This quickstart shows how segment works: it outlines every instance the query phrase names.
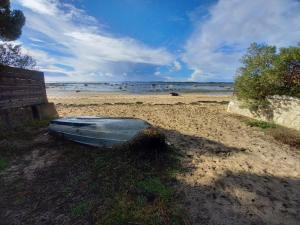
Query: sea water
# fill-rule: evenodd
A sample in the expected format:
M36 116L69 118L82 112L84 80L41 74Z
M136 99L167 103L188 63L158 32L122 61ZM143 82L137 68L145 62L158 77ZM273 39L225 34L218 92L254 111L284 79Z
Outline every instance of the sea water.
M219 94L217 93L228 94L233 94L233 83L213 82L204 83L194 82L102 82L100 83L46 83L47 92L73 92L87 91L94 92L120 92L136 94L149 94L168 93L172 92L185 93L212 93Z

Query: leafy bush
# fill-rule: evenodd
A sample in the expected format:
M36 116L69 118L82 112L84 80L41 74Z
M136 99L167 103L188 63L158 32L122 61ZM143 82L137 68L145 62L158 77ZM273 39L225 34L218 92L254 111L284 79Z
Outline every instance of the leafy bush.
M267 97L274 95L284 95L300 97L300 45L296 47L283 48L277 53L275 46L270 46L263 44L252 43L248 49L247 53L242 57L241 61L243 65L238 71L238 75L235 81L235 89L238 99L243 100L250 109L256 110L264 107L268 105Z

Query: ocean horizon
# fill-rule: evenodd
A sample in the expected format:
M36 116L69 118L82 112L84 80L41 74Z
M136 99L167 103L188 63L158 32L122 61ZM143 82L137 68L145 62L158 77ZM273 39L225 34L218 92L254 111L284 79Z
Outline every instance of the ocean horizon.
M46 87L47 91L52 92L59 91L74 91L79 92L83 91L96 92L120 92L136 94L163 93L175 92L184 93L226 93L228 94L233 93L233 82L164 82L160 81L148 82L134 82L128 81L126 82L47 82Z

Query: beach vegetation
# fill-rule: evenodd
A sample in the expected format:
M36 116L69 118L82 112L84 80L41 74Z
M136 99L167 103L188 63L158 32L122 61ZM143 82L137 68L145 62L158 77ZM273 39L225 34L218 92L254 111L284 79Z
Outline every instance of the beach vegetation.
M10 1L8 0L1 0L0 3L0 40L5 41L13 41L19 38L22 32L22 27L24 26L25 22L25 17L22 11L20 10L12 10L10 6Z
M26 127L33 128L42 128L48 126L51 119L40 119L42 120L35 119L37 120L33 120L27 123L26 126Z
M253 127L257 127L263 130L266 134L271 136L276 140L284 144L300 149L300 132L296 130L288 128L269 122L268 122L257 120L242 119L248 126Z
M90 207L90 204L87 202L80 202L80 203L76 205L72 208L71 209L71 215L74 217L82 217L86 215L89 211Z
M126 146L133 157L146 159L151 160L157 159L165 156L164 152L168 149L166 142L165 135L155 128L150 128L143 131L139 134Z
M8 161L4 159L0 156L0 172L7 168L8 164Z
M235 81L235 92L238 98L244 102L251 110L257 110L261 108L266 108L269 104L267 97L275 95L284 95L296 97L300 97L300 45L286 48L281 48L277 51L276 47L263 44L252 43L248 49L247 53L241 58L242 66L238 71Z
M280 142L296 148L300 150L300 132L292 129L290 129L283 127L276 127L278 128L270 129L266 132L273 137L274 137L274 139Z
M253 127L258 127L262 129L275 128L277 127L277 125L273 123L263 121L257 120L250 120L246 122L248 126Z
M160 177L152 177L150 178L149 178L139 182L137 185L138 189L146 196L147 196L147 199L153 199L156 197L160 197L161 199L166 201L170 199L172 192L170 188L163 184L159 178Z

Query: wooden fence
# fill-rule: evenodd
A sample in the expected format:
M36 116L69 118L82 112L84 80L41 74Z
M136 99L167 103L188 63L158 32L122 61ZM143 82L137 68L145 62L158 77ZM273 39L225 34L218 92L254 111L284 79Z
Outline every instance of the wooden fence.
M46 103L48 102L46 92L44 78L44 74L41 72L10 67L4 66L0 66L0 109L6 109L22 107L29 106Z

